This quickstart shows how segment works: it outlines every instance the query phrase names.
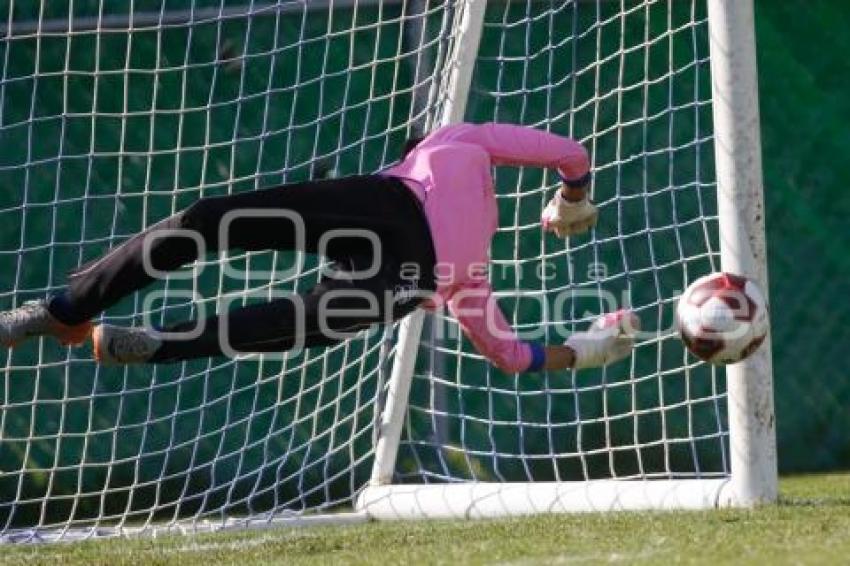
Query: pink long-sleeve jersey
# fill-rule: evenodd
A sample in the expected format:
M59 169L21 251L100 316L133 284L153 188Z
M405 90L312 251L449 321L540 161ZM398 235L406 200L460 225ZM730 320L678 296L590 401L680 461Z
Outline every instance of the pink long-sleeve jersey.
M574 140L527 127L490 123L481 125L463 124L447 126L437 130L423 140L399 163L385 170L381 174L402 179L421 200L429 223L437 259L437 298L447 301L450 310L477 349L498 367L506 371L525 371L532 363L532 346L518 338L498 308L484 270L489 259L490 242L498 227L498 216L491 172L492 165L537 166L557 169L563 178L576 179L586 175L590 167L586 150Z

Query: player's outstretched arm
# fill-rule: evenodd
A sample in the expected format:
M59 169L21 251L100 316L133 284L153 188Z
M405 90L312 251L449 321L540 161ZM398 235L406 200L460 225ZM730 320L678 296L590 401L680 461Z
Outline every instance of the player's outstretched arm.
M451 140L478 145L488 153L494 165L534 166L555 169L564 184L544 210L541 219L544 230L553 232L561 238L585 232L596 225L597 210L587 196L591 178L589 157L585 148L573 139L530 127L496 123L477 124L463 123L444 127L433 133L429 140Z
M538 343L521 341L505 319L493 296L489 284L483 279L474 279L450 299L448 305L464 332L479 352L497 367L507 372L534 372L544 370L582 369L592 367L600 367L617 361L629 355L633 347L635 330L639 329L639 321L631 311L623 310L601 316L586 331L573 333L563 346L542 346Z
M529 166L543 167L556 169L561 177L572 182L579 182L586 177L589 171L589 157L585 148L578 142L568 137L562 136L531 127L510 124L494 123L476 124L464 123L444 127L435 133L438 138L476 144L486 150L494 165Z

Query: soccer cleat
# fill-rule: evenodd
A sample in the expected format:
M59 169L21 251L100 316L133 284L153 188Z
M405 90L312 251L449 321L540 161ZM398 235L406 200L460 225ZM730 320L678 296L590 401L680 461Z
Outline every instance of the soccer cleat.
M135 327L122 327L107 324L103 324L95 327L92 333L92 338L95 360L99 363L106 365L113 365L143 363L148 362L155 352L160 348L162 341L153 335L148 329Z
M88 321L75 325L68 325L61 322L51 315L44 300L29 301L17 308L8 311L0 312L0 345L10 348L29 338L43 336L51 336L57 338L63 345L78 345L84 342L91 333L92 323Z
M596 319L586 331L573 333L565 343L575 354L574 369L580 369L605 366L627 357L632 351L634 344L634 332L640 329L640 321L634 313L628 310L620 310L602 316Z

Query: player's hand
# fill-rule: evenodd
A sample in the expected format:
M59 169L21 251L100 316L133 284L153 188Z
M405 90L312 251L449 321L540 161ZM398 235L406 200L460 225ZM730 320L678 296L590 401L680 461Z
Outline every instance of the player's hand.
M596 319L586 331L573 333L564 344L573 350L575 357L573 367L579 369L594 367L599 367L613 363L626 357L632 352L636 332L640 329L640 320L633 312L625 309L603 315Z
M544 230L555 233L559 237L564 238L585 232L597 224L598 211L594 204L586 197L581 200L574 202L567 201L559 190L544 209L541 218L541 222Z

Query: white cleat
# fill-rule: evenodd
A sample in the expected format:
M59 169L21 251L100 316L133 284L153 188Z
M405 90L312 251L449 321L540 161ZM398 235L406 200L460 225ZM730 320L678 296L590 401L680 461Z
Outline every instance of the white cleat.
M122 327L107 324L103 324L95 327L92 333L92 339L95 359L98 363L106 365L116 365L146 363L162 345L162 341L154 335L149 329L134 327Z
M85 322L75 325L67 325L54 318L48 310L46 301L41 300L27 302L17 308L7 311L0 312L0 345L10 348L30 338L44 336L51 336L57 338L63 345L78 345L84 342L91 332L92 326L91 322Z
M620 360L630 355L634 346L634 333L640 329L640 321L634 313L628 310L620 310L602 316L596 319L586 331L573 333L564 344L575 352L574 369L580 369L605 366Z

